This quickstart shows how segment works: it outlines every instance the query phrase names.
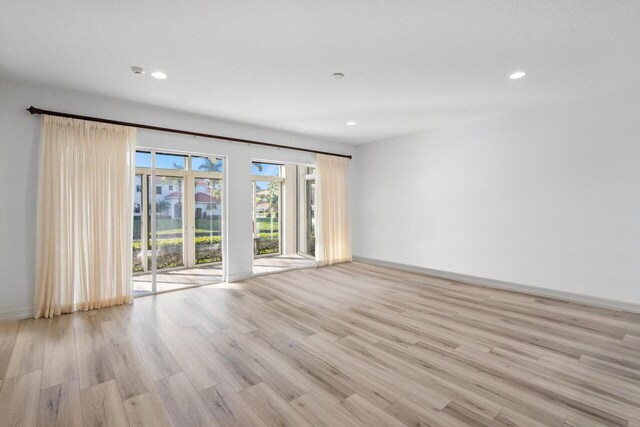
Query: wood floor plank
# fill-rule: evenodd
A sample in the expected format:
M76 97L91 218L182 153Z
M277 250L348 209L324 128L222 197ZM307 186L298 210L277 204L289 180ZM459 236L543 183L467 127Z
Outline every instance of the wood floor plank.
M108 320L110 321L101 322L101 326L103 334L104 340L107 346L112 346L119 343L126 341L132 341L129 329L126 324L118 320Z
M336 403L341 400L349 396L355 392L349 385L343 376L325 361L314 357L310 354L297 347L294 341L284 336L274 337L267 337L261 336L257 333L251 333L246 336L251 336L254 343L260 343L264 346L263 349L271 354L299 377L303 379L310 388L332 403Z
M171 353L191 382L198 391L205 389L222 382L224 378L221 374L199 349L195 347L188 337L181 328L171 328L163 327L160 332L162 341L166 344Z
M132 335L136 346L146 366L153 381L165 378L182 372L182 369L149 321L145 321L135 325L132 329Z
M9 322L0 322L0 380L5 379L5 374L11 358L14 348L20 324L19 320Z
M40 392L40 388L42 373L41 369L20 375L11 377L4 380L0 389L0 424L8 426L36 426L38 418Z
M239 391L243 389L262 382L262 378L252 370L246 359L233 350L222 337L220 332L213 334L208 334L204 328L194 327L184 329L193 344L200 351L211 361L214 367L235 390Z
M262 419L267 426L311 426L311 424L290 405L265 383L259 383L240 392L241 397L251 406Z
M497 425L504 426L535 427L545 427L545 424L539 422L531 418L512 409L505 407L493 420Z
M315 426L328 427L336 427L340 426L349 427L355 427L358 425L355 419L347 413L341 411L324 399L311 392L297 398L290 403L296 410Z
M625 334L624 339L623 337L622 343L623 345L636 350L640 350L640 335Z
M172 419L176 426L218 426L219 424L211 411L210 411L184 373L176 374L156 382L156 387Z
M72 381L55 385L41 390L38 420L38 427L74 427L83 425L80 392L77 380Z
M131 427L172 427L174 424L164 404L157 391L154 388L153 390L136 396L124 401L125 410Z
M440 412L438 416L455 425L482 426L496 426L497 424L492 420L481 416L461 405L455 402L452 402Z
M395 370L378 363L369 355L360 354L350 349L339 345L338 341L334 342L324 340L315 345L329 354L325 356L333 364L341 366L357 366L357 369L360 373L381 384L398 395L398 397L403 396L422 407L427 408L435 412L439 411L449 403L450 399L439 394L421 384L419 380L408 380L404 377L398 374ZM315 340L309 339L308 342L318 341L317 336Z
M582 355L579 359L579 363L609 374L618 378L626 379L640 382L640 369L636 369L631 367L625 366L619 363L594 356L590 356Z
M451 423L440 417L435 413L428 410L421 406L416 404L409 400L402 398L385 408L386 412L405 424L411 426L422 426L447 427L454 427L456 424Z
M52 318L45 346L42 385L43 389L56 385L72 381L77 378L77 371L75 345L75 334L73 322L73 316L67 315L63 315Z
M262 420L254 411L237 393L227 382L223 382L204 390L201 390L199 393L218 421L221 426L236 427L248 426L265 427L265 423Z
M361 426L376 427L397 427L404 426L404 424L388 413L380 409L365 399L354 393L353 395L339 403L339 406L356 418Z
M125 341L108 346L108 350L115 376L122 399L126 400L154 389L153 382L144 363L141 358L135 345L130 341Z
M251 369L255 372L273 389L287 401L290 401L309 392L310 388L288 370L282 366L268 355L255 346L248 340L246 336L231 329L223 331L229 345L238 350L250 364Z
M51 321L51 319L25 319L19 322L19 327L10 360L5 373L5 378L7 378L42 369L44 358L44 352L46 343L46 339Z
M80 391L84 425L87 426L129 426L128 421L121 398L119 394L117 385L115 380L110 380L84 389Z
M112 380L115 378L108 352L105 343L100 323L98 317L87 312L81 312L74 315L74 328L76 339L75 343L79 383L80 390Z

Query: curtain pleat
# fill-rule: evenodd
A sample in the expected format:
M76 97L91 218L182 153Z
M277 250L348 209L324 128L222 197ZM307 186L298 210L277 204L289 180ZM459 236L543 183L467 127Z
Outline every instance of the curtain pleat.
M38 183L38 206L36 276L34 306L34 317L49 317L78 310L87 310L132 302L131 276L132 260L132 221L135 162L136 129L128 127L43 115L41 122L41 142Z
M352 261L351 244L350 221L348 184L348 159L318 154L317 158L316 171L316 200L317 204L316 211L316 266L322 266Z

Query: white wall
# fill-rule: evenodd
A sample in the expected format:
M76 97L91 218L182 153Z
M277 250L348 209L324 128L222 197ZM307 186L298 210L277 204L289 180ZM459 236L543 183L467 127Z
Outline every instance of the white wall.
M602 94L560 104L473 121L461 126L358 146L357 155L358 172L355 211L354 254L370 258L632 303L640 303L640 89L626 92Z
M0 80L0 312L0 317L3 313L31 309L33 302L34 272L36 240L35 226L36 222L37 174L39 142L39 116L32 116L24 110L31 105L45 109L204 132L348 154L355 151L353 146L224 121L175 111L103 98L42 86ZM228 213L227 217L228 273L232 278L252 273L251 201L251 160L255 159L310 164L315 164L315 154L270 148L164 133L140 130L138 134L138 145L142 147L181 150L206 154L227 155L227 169Z

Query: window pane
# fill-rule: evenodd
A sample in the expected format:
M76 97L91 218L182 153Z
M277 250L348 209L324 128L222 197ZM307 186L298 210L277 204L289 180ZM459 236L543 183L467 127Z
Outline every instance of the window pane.
M315 257L315 180L306 180L306 240L307 254Z
M222 159L217 158L213 157L209 158L205 157L191 157L191 170L195 171L212 172L223 172Z
M221 179L197 178L195 180L194 205L195 229L195 264L203 264L218 263L222 261L222 241L221 218Z
M186 157L181 155L164 154L160 153L156 153L156 168L163 169L185 170L185 163Z
M145 168L151 168L152 166L151 153L147 152L136 151L136 167Z
M255 245L254 250L255 255L275 254L280 253L279 214L280 182L259 181L255 181L255 196L254 207L255 211L254 238Z
M156 176L156 257L158 270L177 267L184 265L183 248L184 243L183 226L183 177L160 176ZM151 247L151 230L149 230L149 250ZM174 185L174 191L169 191L169 185ZM149 263L148 268L151 269L151 259L149 256ZM161 289L159 286L158 290L166 290L165 286ZM153 187L149 181L149 188Z
M258 163L254 162L252 165L252 175L269 176L281 176L281 165L266 163Z
M133 217L133 257L132 272L139 272L143 271L141 230L142 224L142 175L136 175L135 178L134 204Z

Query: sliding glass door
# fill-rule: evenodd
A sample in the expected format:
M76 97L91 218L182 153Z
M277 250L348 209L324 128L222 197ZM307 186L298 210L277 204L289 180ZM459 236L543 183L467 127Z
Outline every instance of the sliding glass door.
M133 246L133 286L135 295L147 294L223 281L222 250L223 235L222 216L223 163L221 158L172 153L137 152L137 167L134 209Z
M282 174L282 166L277 164L262 163L254 162L252 166L253 178L253 220L254 242L254 257L276 255L281 254L281 231L282 227L281 220L281 196L283 179Z
M298 196L299 205L298 206L299 221L298 236L298 253L304 256L311 257L315 257L315 187L316 181L315 168L312 167L298 166L298 181L299 185Z

